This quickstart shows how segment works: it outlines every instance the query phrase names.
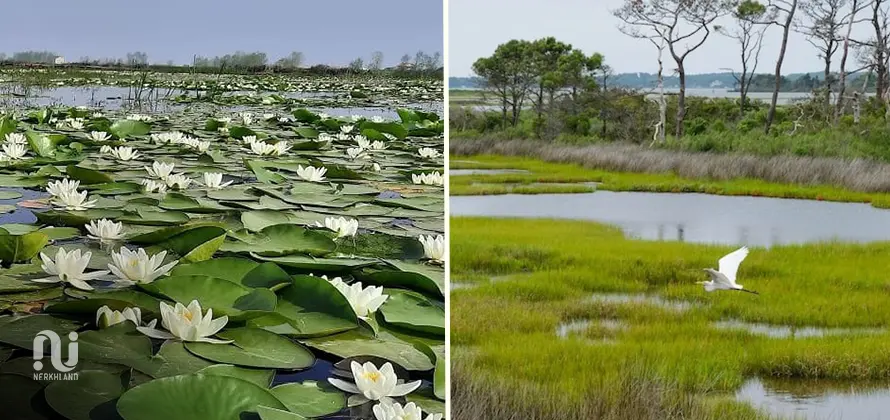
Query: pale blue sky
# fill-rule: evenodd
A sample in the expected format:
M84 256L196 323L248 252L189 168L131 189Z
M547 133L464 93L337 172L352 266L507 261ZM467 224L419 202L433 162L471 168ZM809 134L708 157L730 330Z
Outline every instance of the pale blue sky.
M610 11L621 7L625 0L449 0L449 76L467 76L472 74L471 65L477 58L491 55L497 45L514 38L530 40L550 36L571 44L589 54L599 52L605 55L606 62L618 72L656 72L657 68L657 50L649 41L635 39L621 33L616 26L621 22ZM687 57L686 64L688 73L719 72L728 67L739 69L739 51L735 40L720 35L711 35L704 46ZM783 66L783 73L821 71L823 66L815 50L800 33L792 32L789 38L788 50ZM778 27L774 26L767 31L757 72L773 73L783 33ZM853 36L864 40L869 36L869 22L856 25ZM676 66L665 54L665 71L670 74ZM852 52L847 69L859 68ZM716 22L724 25L731 24L731 18L725 18ZM840 59L839 51L835 56L835 71ZM862 12L857 17L870 17L870 12Z
M332 0L318 1L274 0L231 1L221 0L27 0L3 2L3 22L0 26L0 51L7 54L25 50L50 50L72 60L85 56L97 58L125 56L127 52L145 51L151 62L163 63L170 59L178 63L191 63L193 54L214 56L239 51L266 51L271 62L294 51L303 51L308 64L345 65L360 55L367 61L373 51L383 51L386 66L396 64L404 53L413 55L420 49L429 54L443 51L443 6L441 0Z

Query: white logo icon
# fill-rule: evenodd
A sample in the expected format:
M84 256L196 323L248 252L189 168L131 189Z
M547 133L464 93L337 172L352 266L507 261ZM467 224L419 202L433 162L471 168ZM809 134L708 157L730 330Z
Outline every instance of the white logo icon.
M78 373L66 373L71 371L75 368L78 361L78 335L75 331L68 334L69 342L67 348L68 358L67 362L62 360L62 339L56 332L49 330L39 331L33 341L34 359L35 380L70 380L77 379ZM51 363L53 368L60 373L39 373L44 367L43 363L45 343L49 339L50 347L49 354Z

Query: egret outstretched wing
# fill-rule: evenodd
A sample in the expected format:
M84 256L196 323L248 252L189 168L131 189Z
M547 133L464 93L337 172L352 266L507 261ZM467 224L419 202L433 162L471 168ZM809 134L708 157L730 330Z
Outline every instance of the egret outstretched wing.
M749 252L748 247L744 246L743 247L733 252L726 255L719 260L719 272L723 273L727 278L730 281L734 284L736 283L736 278L739 265L745 259Z

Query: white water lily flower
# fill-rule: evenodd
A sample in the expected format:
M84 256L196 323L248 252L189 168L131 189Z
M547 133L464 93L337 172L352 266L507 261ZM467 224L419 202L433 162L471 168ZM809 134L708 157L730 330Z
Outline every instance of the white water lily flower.
M364 151L362 148L358 147L353 147L355 148L348 148L346 151L348 156L352 159L356 159L363 156Z
M121 280L120 283L151 283L156 279L168 273L179 261L174 261L166 265L162 265L167 254L166 251L162 251L150 257L142 247L135 252L125 247L121 247L118 253L112 251L111 255L113 262L108 265L108 269Z
M231 185L234 181L229 181L222 183L223 173L203 172L204 184L208 187L214 189L220 189Z
M285 123L289 121L289 118L287 117L279 117L278 120L281 123Z
M388 299L389 295L382 294L384 287L369 286L363 289L361 281L349 285L341 280L329 280L348 301L358 317L365 319L378 310L381 305Z
M373 150L383 150L387 148L386 144L382 141L377 140L370 144L370 149Z
M250 125L253 121L253 114L249 112L243 112L239 114L239 115L244 125Z
M49 274L54 277L41 278L32 280L35 282L46 283L51 283L66 282L79 289L84 290L93 290L93 287L89 285L86 281L91 280L95 280L108 274L108 271L99 271L88 273L83 273L88 265L92 254L89 251L82 255L80 249L76 249L68 253L61 246L58 250L53 260L41 251L40 257L43 262L41 267L45 273Z
M141 114L132 114L125 117L129 120L146 122L151 121L152 118L149 116Z
M91 115L92 118L100 118L104 117L104 114L100 112L96 112Z
M105 154L112 155L113 153L113 149L111 146L107 145L103 145L102 147L101 145L100 152L101 154Z
M188 147L196 150L200 152L206 152L209 148L211 144L209 141L202 141L192 138L188 137L184 139L183 138L182 143Z
M23 144L15 143L11 143L7 142L2 145L3 152L7 155L10 159L15 160L24 158L27 152L27 147Z
M27 144L27 139L25 135L20 133L8 133L5 137L5 142L11 144L20 144L24 145Z
M141 313L141 309L137 307L125 307L122 311L112 310L107 306L102 306L97 310L96 321L96 325L100 328L105 328L122 323L126 321L131 321L137 327L142 326ZM154 320L148 324L151 327L155 326L156 320Z
M87 236L92 239L97 239L103 241L110 241L122 239L123 224L120 222L116 222L106 219L101 219L97 220L92 220L89 224L85 225L86 230L91 234Z
M263 115L263 119L266 120L270 120L275 118L275 114L269 113L264 113Z
M76 191L80 184L80 181L79 181L66 178L60 181L55 181L49 182L47 186L46 191L53 196L59 196L61 193L66 192L71 193Z
M385 133L380 133L389 140L392 141L397 139L398 138L394 135L387 133L383 132Z
M444 186L444 177L437 171L432 173L426 174L412 174L412 180L414 184L433 185L440 186Z
M335 136L335 138L341 141L346 141L350 139L352 137L348 134L344 133L337 133Z
M169 132L153 134L151 136L152 140L157 144L178 144L183 142L186 137L183 133L176 131L172 132Z
M88 200L88 191L83 191L79 192L75 191L63 191L58 195L53 198L52 203L57 206L66 210L80 211L89 209L95 206L97 200Z
M166 163L154 161L151 168L147 167L148 166L144 167L150 176L164 180L170 176L175 167L174 163Z
M353 131L354 127L353 125L341 125L340 128L341 133L347 134Z
M439 151L432 148L428 148L424 147L424 148L419 148L418 153L421 158L430 159L437 158L441 156L441 154Z
M383 117L379 116L373 116L369 119L373 122L376 123L381 123L385 122L385 119Z
M350 397L350 405L354 406L363 404L369 401L378 401L389 404L393 402L392 398L406 395L417 389L421 385L421 380L405 383L397 377L391 363L387 362L379 370L371 361L363 364L353 361L350 366L355 384L350 383L337 378L328 378L329 382L336 387L350 394L359 394Z
M197 300L193 300L187 307L177 302L174 308L164 302L160 302L161 324L167 331L155 329L153 325L148 327L136 327L139 331L150 337L160 339L177 339L192 342L205 342L215 344L227 344L233 342L232 340L223 340L208 338L218 332L228 323L228 316L212 319L212 309L208 308L205 316L202 312L201 306Z
M318 115L321 120L325 120L330 118L330 115L326 113L322 112L319 112Z
M257 142L257 137L254 135L246 135L248 136L243 136L241 139L243 143L249 147L254 143Z
M386 404L388 403L381 403L374 406L373 411L376 420L443 420L443 414L430 414L424 419L422 409L411 401L404 406L398 403Z
M88 134L88 138L94 141L100 142L105 141L111 140L111 136L106 132L102 131L92 131Z
M80 130L84 128L84 124L82 121L74 120L69 120L68 123L72 129Z
M336 238L355 236L358 228L358 221L355 219L349 219L342 217L326 217L323 224L317 221L314 223L318 227L323 227L338 233Z
M225 125L229 124L231 122L231 118L229 117L219 117L221 118L216 118L215 120Z
M255 154L263 156L273 155L277 153L277 150L274 145L259 141L255 141L249 144L251 151Z
M217 130L220 134L227 135L229 134L229 128L227 127L218 127Z
M290 151L290 146L288 142L286 141L278 141L280 142L276 142L273 146L275 149L275 154L280 156L286 154L289 149Z
M364 149L370 149L371 147L371 142L365 137L360 135L355 137L355 139L359 148Z
M373 163L372 168L373 171L378 171L382 170L381 166L377 163Z
M187 176L183 174L174 174L167 176L164 180L169 188L175 188L180 190L188 188L192 181L192 179Z
M318 168L311 166L304 167L299 164L297 170L297 175L302 179L311 182L320 182L325 179L324 175L327 169L323 167L322 168Z
M444 237L440 234L435 237L431 235L422 235L418 238L423 247L426 258L443 263L446 249L446 245Z
M123 161L128 161L133 159L137 159L140 155L138 151L131 147L121 146L113 149L112 148L110 153L116 158Z
M144 186L147 193L165 193L167 189L166 184L162 182L153 180L144 179L140 182Z

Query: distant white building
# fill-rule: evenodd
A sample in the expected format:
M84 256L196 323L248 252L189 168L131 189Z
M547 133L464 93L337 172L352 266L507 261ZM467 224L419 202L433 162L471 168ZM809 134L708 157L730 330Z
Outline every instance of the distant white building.
M54 64L58 65L62 65L66 63L65 57L59 56L54 59Z

